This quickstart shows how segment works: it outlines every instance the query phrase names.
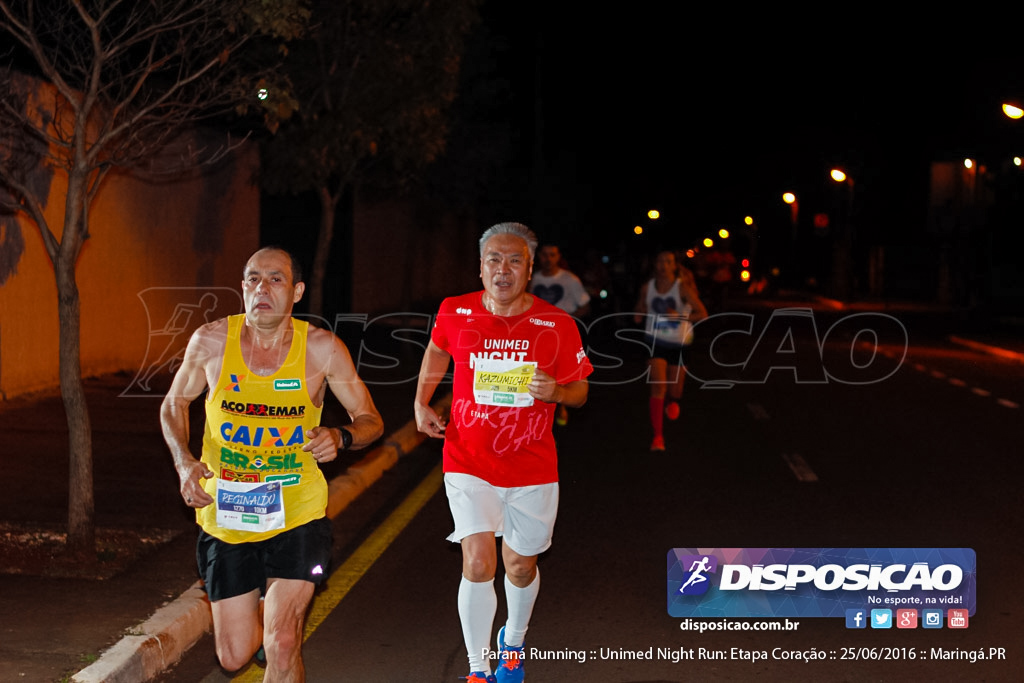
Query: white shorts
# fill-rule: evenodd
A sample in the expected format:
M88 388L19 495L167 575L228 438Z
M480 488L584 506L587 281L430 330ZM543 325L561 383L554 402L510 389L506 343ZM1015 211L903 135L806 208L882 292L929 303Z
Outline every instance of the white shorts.
M504 536L504 542L519 555L535 556L548 549L551 545L559 495L558 483L506 488L493 486L480 478L462 473L445 473L444 478L446 491L456 530L446 539L456 543L475 533L492 532L497 536Z

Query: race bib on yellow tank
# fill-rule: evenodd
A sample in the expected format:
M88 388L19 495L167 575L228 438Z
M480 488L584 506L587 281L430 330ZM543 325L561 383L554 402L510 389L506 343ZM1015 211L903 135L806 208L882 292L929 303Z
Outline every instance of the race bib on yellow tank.
M218 526L228 529L259 532L285 528L285 515L284 502L280 482L248 482L217 479L216 518Z
M534 401L528 390L527 386L532 379L537 366L536 362L525 362L514 360L476 358L474 365L474 395L476 404L517 407L532 406Z

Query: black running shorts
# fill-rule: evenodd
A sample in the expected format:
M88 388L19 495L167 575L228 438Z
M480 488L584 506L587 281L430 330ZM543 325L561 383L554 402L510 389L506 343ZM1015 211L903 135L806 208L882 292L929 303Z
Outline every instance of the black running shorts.
M653 346L652 358L663 359L670 365L681 366L685 366L686 352L689 346L682 346L662 344L655 342Z
M327 574L331 555L332 531L330 519L323 517L263 541L233 544L224 542L200 530L197 546L197 561L199 572L210 600L216 601L248 593L256 589L265 592L267 580L273 578L307 580L318 586Z

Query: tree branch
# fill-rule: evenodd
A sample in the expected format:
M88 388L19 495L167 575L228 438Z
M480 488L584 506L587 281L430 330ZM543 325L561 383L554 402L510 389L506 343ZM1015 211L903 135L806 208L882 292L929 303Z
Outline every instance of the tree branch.
M18 179L9 173L4 165L0 165L0 182L9 188L12 192L12 196L16 201L14 205L17 209L26 213L37 225L43 238L45 247L51 259L55 259L60 247L60 242L49 227L44 214L42 207L27 186Z

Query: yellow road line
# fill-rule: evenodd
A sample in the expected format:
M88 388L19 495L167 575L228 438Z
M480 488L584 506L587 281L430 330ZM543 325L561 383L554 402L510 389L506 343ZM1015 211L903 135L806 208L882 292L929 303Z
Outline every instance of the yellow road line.
M330 577L326 589L315 596L306 620L303 641L307 640L316 629L370 568L441 486L444 477L439 463L417 487ZM247 668L234 677L232 681L243 683L257 683L263 679L263 669L251 663Z

